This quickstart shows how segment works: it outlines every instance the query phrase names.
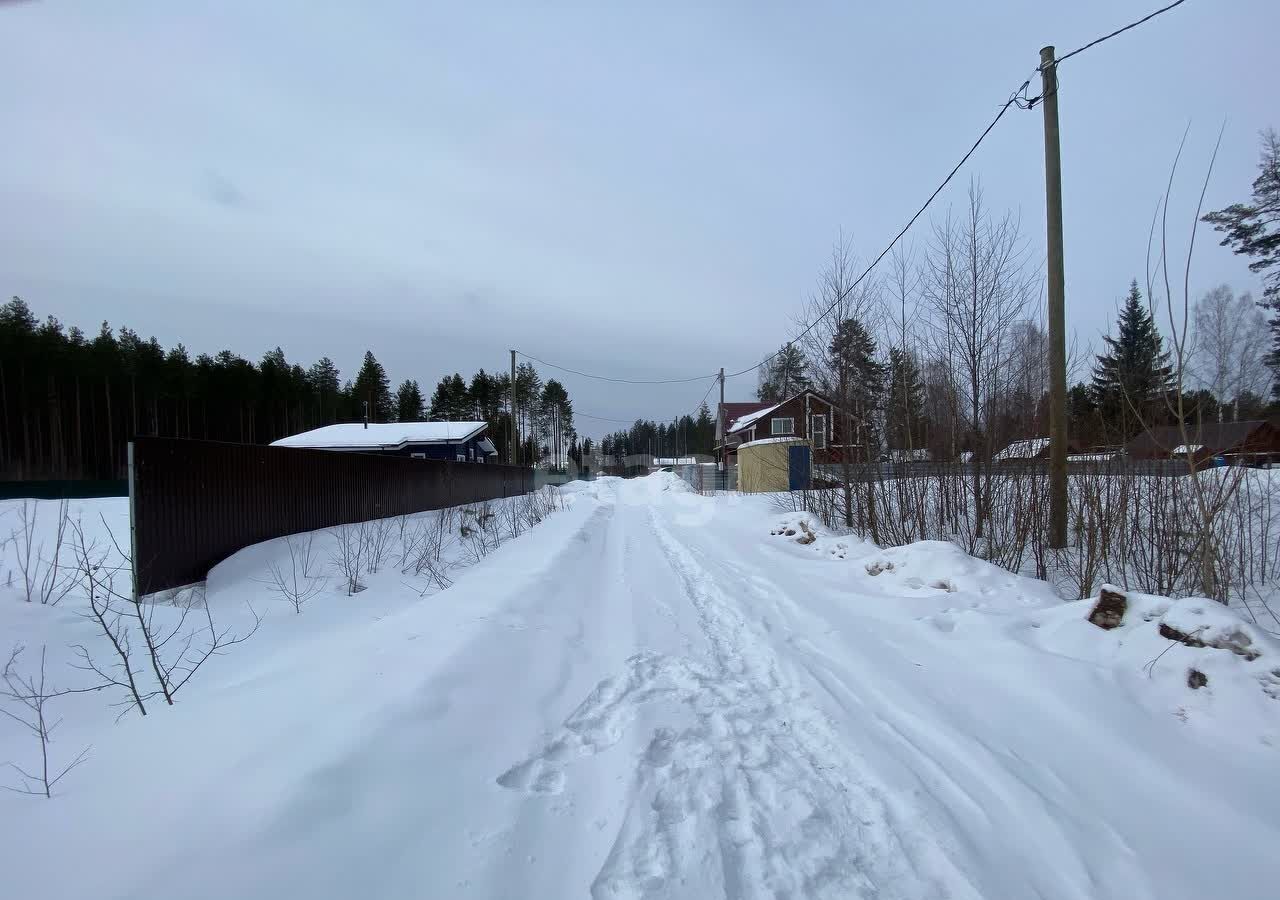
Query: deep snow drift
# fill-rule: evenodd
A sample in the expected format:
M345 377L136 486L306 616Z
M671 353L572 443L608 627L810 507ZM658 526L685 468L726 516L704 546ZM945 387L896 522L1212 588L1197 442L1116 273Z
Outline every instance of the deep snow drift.
M211 573L207 600L220 621L242 624L246 601L265 617L254 638L210 662L173 707L114 720L101 694L60 698L59 755L93 749L50 800L2 795L0 861L7 896L24 897L850 898L1259 898L1275 896L1280 834L1280 646L1211 602L1131 596L1122 625L1106 632L1087 622L1091 602L1060 603L1044 584L1012 575L937 542L886 549L827 533L800 514L777 514L762 497L697 497L669 474L628 481L609 479L566 487L566 509L452 575L452 587L422 596L423 583L388 569L354 597L328 590L296 615L261 583L282 542L245 549ZM1 650L14 641L49 647L51 673L68 682L66 644L93 639L73 596L54 609L21 602L0 591ZM0 759L29 760L36 747L15 728L0 723ZM1248 652L1178 644L1160 635L1160 625L1246 647ZM1189 686L1193 667L1208 683Z

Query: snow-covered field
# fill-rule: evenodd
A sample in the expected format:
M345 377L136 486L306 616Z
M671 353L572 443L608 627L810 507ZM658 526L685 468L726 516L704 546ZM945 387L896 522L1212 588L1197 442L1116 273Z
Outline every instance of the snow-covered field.
M799 513L779 513L766 497L700 497L663 472L645 479L574 483L563 489L564 509L480 559L452 569L447 591L387 565L355 597L330 586L296 613L269 589L268 564L287 558L282 540L244 550L212 571L206 599L220 626L244 629L263 616L254 637L207 662L170 708L156 702L115 722L117 695L79 694L53 700L64 721L50 750L63 761L92 744L88 758L58 785L53 799L0 795L0 882L5 896L41 898L827 898L1272 898L1280 888L1280 644L1212 602L1131 596L1123 625L1107 632L1087 622L1091 602L1061 603L1048 588L931 541L888 550L828 533ZM49 679L74 687L71 644L96 640L74 593L54 608L22 602L7 576L16 547L9 541L0 560L0 649L47 646ZM30 767L39 747L12 722L0 722L0 758ZM82 521L125 524L119 501L83 501ZM1241 650L1188 647L1160 636L1160 624ZM0 535L14 528L15 505L0 503ZM1192 667L1208 680L1196 690L1187 683Z

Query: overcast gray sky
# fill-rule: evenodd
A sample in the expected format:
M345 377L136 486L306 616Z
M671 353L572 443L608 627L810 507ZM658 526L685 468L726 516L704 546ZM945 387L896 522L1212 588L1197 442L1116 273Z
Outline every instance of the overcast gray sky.
M103 318L198 352L228 348L255 360L275 344L304 364L329 354L348 377L371 347L396 381L413 376L429 391L441 374L505 368L510 346L564 366L632 378L670 378L745 367L779 345L841 228L868 259L890 239L1054 42L1062 53L1164 4L1155 0L848 3L445 4L424 2L85 2L0 3L0 291L91 332ZM1276 0L1194 0L1061 66L1068 323L1086 343L1108 327L1130 279L1142 276L1148 227L1184 127L1192 127L1174 209L1181 246L1218 128L1227 125L1207 207L1245 199L1256 172L1258 130L1280 125L1270 56L1280 17ZM1036 258L1044 257L1041 112L1010 111L936 209L961 200L969 174L981 177L991 207L1019 211ZM692 408L707 386L626 387L562 376L580 414L668 418ZM1193 294L1221 282L1258 294L1258 280L1205 229L1197 249ZM751 399L754 378L729 381L728 399ZM595 436L616 426L579 417L579 432Z

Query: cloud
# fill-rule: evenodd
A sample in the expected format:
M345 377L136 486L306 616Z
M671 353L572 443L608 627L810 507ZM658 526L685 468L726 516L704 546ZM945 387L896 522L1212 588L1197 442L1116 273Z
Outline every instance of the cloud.
M217 205L226 208L234 210L240 210L246 208L246 196L240 188L227 177L216 171L210 170L206 175L204 187L204 194Z

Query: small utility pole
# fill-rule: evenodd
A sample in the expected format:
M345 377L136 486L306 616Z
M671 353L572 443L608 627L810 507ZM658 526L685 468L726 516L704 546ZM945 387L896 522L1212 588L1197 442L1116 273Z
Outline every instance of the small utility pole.
M1065 278L1063 245L1061 170L1055 51L1053 45L1041 49L1042 100L1045 146L1049 360L1049 432L1050 444L1049 475L1050 501L1049 546L1054 549L1066 548L1068 495L1067 472L1067 446L1068 442L1065 331Z
M509 460L511 465L516 465L518 461L517 442L518 444L516 421L516 352L513 348L510 352L511 361L510 384L510 433Z

